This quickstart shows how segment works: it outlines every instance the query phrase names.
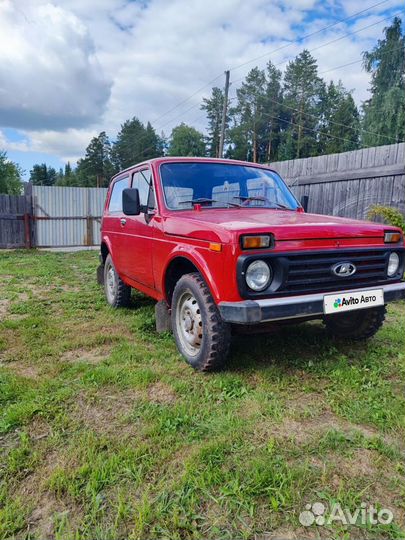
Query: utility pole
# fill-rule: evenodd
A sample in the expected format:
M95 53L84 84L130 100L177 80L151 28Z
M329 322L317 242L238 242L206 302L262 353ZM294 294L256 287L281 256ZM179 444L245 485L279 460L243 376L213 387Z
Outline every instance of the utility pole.
M229 83L230 77L230 72L228 69L225 73L225 82L224 99L222 115L222 120L220 136L219 147L219 158L223 158L224 139L225 135L226 119L227 114L228 98L229 89L230 81Z

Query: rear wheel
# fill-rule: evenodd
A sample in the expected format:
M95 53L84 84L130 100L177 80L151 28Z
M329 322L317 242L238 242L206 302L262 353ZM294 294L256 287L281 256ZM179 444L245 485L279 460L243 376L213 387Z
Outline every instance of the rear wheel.
M180 352L191 366L200 371L211 371L220 369L224 366L229 349L231 334L229 325L223 321L207 286L199 273L191 273L181 277L174 290L172 301L172 328L177 346Z
M370 338L376 334L383 324L385 319L386 309L384 305L379 307L326 316L324 320L327 329L330 334L336 337L359 341L365 340Z
M105 262L104 269L104 288L106 299L109 305L115 308L128 306L130 302L131 288L123 282L116 271L110 254L108 255Z

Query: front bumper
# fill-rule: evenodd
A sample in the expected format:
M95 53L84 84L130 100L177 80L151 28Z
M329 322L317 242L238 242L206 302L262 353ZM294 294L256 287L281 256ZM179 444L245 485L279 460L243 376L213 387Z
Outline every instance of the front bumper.
M237 302L220 302L218 306L222 319L226 322L238 324L254 324L288 319L318 316L324 315L323 306L324 293L313 294L270 299L248 300ZM405 299L405 282L377 286L384 290L384 299L386 303L388 302ZM363 291L372 290L377 287L369 287L367 288L356 289ZM327 294L334 294L329 290ZM355 290L346 292L357 292Z

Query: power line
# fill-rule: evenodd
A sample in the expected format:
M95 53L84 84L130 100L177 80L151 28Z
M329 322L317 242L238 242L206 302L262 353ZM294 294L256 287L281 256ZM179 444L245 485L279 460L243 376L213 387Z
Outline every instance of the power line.
M340 69L346 67L359 63L363 62L363 58L351 62L328 69L318 73L318 75L322 75L326 73ZM403 47L397 47L383 53L383 55L392 53L404 49Z
M299 42L318 34L335 26L343 22L345 22L389 1L387 0L381 0L381 1L355 13L343 19L341 19L307 35L302 36L296 41ZM224 75L221 73L215 77L210 81L187 97L179 102L171 108L153 120L154 123L163 118L182 105L187 102ZM257 57L230 69L234 71L256 60L274 53L290 46L294 43L292 42L278 48L271 52ZM242 79L239 79L233 82L237 82ZM169 121L166 125L172 121Z
M357 12L343 19L334 22L329 25L311 33L305 35L295 41L302 41L308 38L318 34L335 26L343 22L345 22L374 8L387 2L389 0L383 0L375 4ZM234 71L238 69L256 61L260 59L271 55L290 46L296 42L291 42L281 46L274 50L256 57L234 67L230 68L231 71Z
M172 107L172 108L165 112L157 118L152 121L156 122L180 106L187 102L206 88L221 77L222 77L222 72L221 74L217 76L202 87Z
M362 31L377 25L401 13L402 12L398 12L391 15L371 24L365 26L355 31L344 34L344 35L329 41L318 46L308 50L310 53L320 49L326 46L337 42L350 36L357 34ZM290 59L287 59L273 65L278 66L287 63ZM234 84L244 79L246 77L242 77L233 82Z
M310 131L315 133L319 135L321 135L342 141L347 142L354 144L357 144L357 141L353 141L353 140L342 137L337 136L324 132L314 129L308 127L302 126L304 131ZM264 116L267 116L274 119L277 119L283 122L299 127L300 125L296 123L282 118L278 116L272 115L268 113L263 113Z
M349 125L334 121L328 119L328 123L349 129L353 129L354 130L359 131L380 137L383 137L391 139L396 140L396 138L392 136L385 135L370 131L360 127L349 126ZM284 103L278 101L271 98L270 97L270 101L281 106L281 107L289 109L307 116L312 117L316 119L319 117L317 115L307 112L305 112L295 107L289 106Z
M303 36L297 40L299 42L320 33L341 23L351 19L374 8L387 2L389 0L383 0L358 12L357 12L346 18L338 21L309 34ZM347 33L341 36L309 50L309 52L313 52L333 43L335 43L345 38L377 25L401 13L400 11L376 22L363 27L355 31ZM181 101L158 117L154 122L162 118L194 97L221 77L223 73L221 73L189 96ZM257 57L235 67L231 68L234 71L244 66L268 55L288 47L294 43L290 43L280 47L269 53ZM170 120L158 129L160 130L178 118L179 116ZM184 112L186 113L200 104L195 104ZM289 60L285 60L274 65L280 65L284 64ZM245 77L233 81L233 85L241 80ZM150 148L142 149L142 153L152 149ZM141 156L139 154L136 159ZM144 137L143 140L144 140L148 137ZM181 116L185 113L183 112L180 116ZM382 136L377 134L375 135Z

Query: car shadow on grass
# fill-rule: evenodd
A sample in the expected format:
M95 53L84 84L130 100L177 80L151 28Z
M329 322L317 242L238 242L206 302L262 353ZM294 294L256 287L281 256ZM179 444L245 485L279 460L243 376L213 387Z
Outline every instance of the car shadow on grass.
M262 370L267 369L270 365L286 371L292 368L304 370L326 360L331 364L338 361L344 353L361 360L361 355L365 350L364 344L333 339L326 331L322 323L317 321L282 327L269 333L247 334L237 334L233 336L227 368L229 371Z

